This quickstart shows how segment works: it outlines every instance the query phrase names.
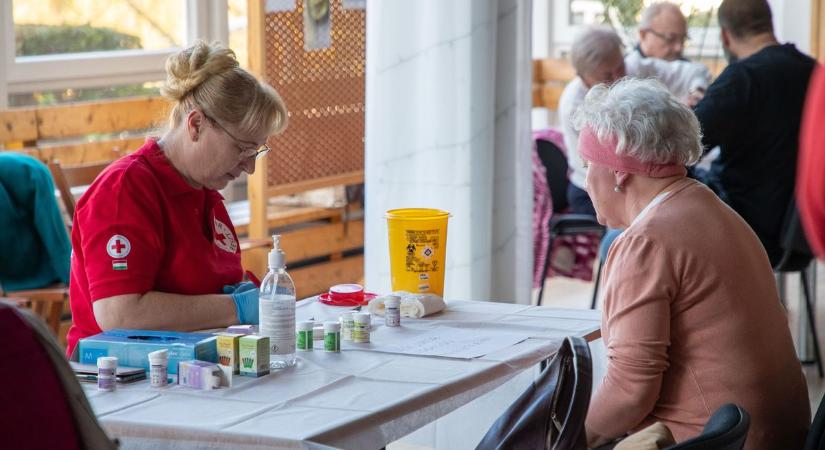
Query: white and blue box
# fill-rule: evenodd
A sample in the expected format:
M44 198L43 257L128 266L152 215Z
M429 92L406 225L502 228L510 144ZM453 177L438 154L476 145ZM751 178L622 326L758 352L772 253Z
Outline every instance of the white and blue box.
M198 360L212 362L218 362L216 338L213 334L164 331L113 329L80 340L78 344L78 361L85 364L96 364L99 356L113 356L118 357L118 366L142 367L149 371L148 353L158 350L169 349L168 372L176 375L179 361Z

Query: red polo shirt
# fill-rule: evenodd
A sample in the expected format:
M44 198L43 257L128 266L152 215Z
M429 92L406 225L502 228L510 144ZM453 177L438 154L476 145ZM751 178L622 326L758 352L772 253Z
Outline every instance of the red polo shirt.
M73 324L68 334L67 354L71 354L78 339L102 332L95 319L92 304L96 300L118 295L156 291L189 295L221 293L222 286L242 280L240 252L237 236L222 201L222 197L217 191L190 187L171 165L154 140L149 139L139 150L113 163L99 176L77 203L72 232L72 247L70 296Z

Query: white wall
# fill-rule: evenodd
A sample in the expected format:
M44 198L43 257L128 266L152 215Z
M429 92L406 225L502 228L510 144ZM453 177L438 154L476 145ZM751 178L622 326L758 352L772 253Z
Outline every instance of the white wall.
M781 42L789 42L794 43L799 50L808 53L810 52L811 20L811 0L768 0L772 10L774 18L774 27L778 37Z

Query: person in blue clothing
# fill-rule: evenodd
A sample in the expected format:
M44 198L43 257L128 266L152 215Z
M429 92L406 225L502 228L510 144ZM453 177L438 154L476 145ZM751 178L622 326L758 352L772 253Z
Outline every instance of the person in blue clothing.
M41 288L58 282L69 283L71 246L65 224L56 201L54 185L48 168L36 159L22 154L3 151L0 155L0 246L2 253L0 260L0 286L5 292Z

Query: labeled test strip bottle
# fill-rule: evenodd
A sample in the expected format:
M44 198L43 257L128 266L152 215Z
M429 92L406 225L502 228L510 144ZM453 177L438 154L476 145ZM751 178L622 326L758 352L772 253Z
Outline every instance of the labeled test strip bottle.
M168 357L169 353L168 349L163 349L161 350L155 351L148 354L148 357L150 365L150 386L156 388L168 386Z
M370 341L371 318L370 313L362 313L353 313L354 326L352 334L353 341L357 343L369 343Z
M396 327L400 326L400 297L392 295L386 298L384 302L385 310L385 325L388 327Z
M296 346L298 351L313 351L313 337L314 321L303 321L298 323Z
M107 391L114 391L116 388L116 372L118 364L118 357L105 356L107 357L100 357L97 359L98 373L98 390Z
M352 341L353 339L352 335L353 331L354 324L353 317L353 312L347 312L340 315L341 331L341 336L342 340L347 341Z
M341 331L340 323L335 321L324 322L324 348L326 352L340 352L340 344L341 336L340 329Z

